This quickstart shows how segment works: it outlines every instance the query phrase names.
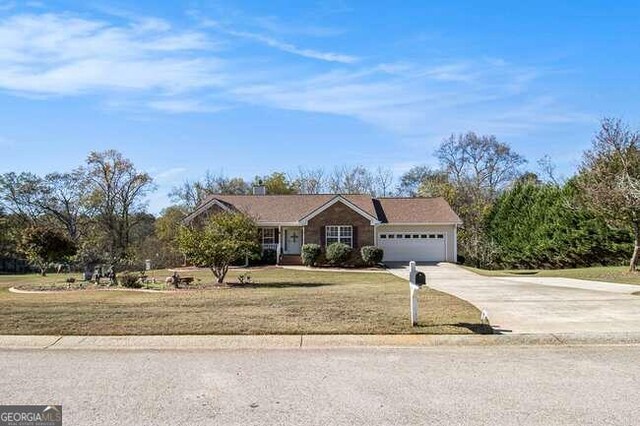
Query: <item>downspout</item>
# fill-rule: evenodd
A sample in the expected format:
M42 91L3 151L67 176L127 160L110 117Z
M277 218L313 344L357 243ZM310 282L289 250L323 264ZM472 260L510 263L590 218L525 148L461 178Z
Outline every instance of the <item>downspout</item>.
M302 239L300 249L300 257L302 260L302 247L304 246L305 242L305 226L302 226Z
M375 223L373 224L374 228L374 246L378 247L378 228L380 224L379 223Z
M453 233L454 238L453 245L454 243L453 249L454 247L453 254L454 254L453 263L458 263L457 248L457 232L458 224L455 224L454 227L454 235Z

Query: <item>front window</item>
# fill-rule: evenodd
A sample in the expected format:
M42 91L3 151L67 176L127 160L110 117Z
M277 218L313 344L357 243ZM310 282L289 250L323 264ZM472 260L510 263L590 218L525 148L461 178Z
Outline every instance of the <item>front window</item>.
M347 245L353 248L353 230L352 226L348 225L341 225L337 226L333 225L331 226L326 226L326 244L327 246L333 243L339 242Z
M275 233L275 228L262 228L261 231L261 235L262 243L263 245L272 244L276 244Z

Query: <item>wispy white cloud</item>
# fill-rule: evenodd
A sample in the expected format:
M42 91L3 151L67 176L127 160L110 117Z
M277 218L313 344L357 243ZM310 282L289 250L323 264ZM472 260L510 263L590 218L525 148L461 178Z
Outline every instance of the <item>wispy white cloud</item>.
M290 43L282 41L270 36L254 32L237 30L228 27L215 20L199 17L198 20L201 26L207 28L215 30L224 34L257 42L272 48L288 53L306 58L314 59L323 61L350 64L357 62L359 58L355 56L337 53L298 47Z
M39 1L28 1L24 4L28 7L38 9L44 9L46 6L43 2Z
M178 114L194 112L203 113L209 113L218 112L230 108L230 106L216 105L209 104L197 99L176 99L168 98L170 99L151 100L147 105L152 109L169 113Z
M545 77L545 69L518 66L498 58L465 59L426 63L399 60L373 63L365 58L296 46L279 40L272 36L235 28L196 16L198 23L191 28L177 28L171 23L161 19L125 14L114 22L67 13L15 14L0 21L0 90L30 96L76 96L86 94L103 94L108 107L141 108L168 113L214 112L244 104L314 113L331 114L354 118L411 140L437 136L453 131L524 132L541 125L570 123L587 119L584 115L561 108L557 100L534 87L536 82ZM289 59L274 58L266 63L263 56L245 53L239 58L230 47L239 39L266 46L293 54ZM300 65L300 58L311 58L319 61L320 67L305 61Z
M242 31L226 30L225 32L231 35L256 41L273 48L289 53L307 58L316 59L329 62L337 62L347 64L351 64L356 62L360 59L354 56L330 52L326 52L310 49L296 47L295 45L277 40L274 38L255 33Z
M175 167L156 173L154 176L154 180L159 183L171 183L176 181L176 179L184 175L188 170L187 168L183 167Z
M76 94L100 90L158 90L171 93L216 86L223 78L219 59L206 54L215 44L201 33L190 31L171 31L171 26L158 20L134 22L127 26L115 26L101 21L84 19L64 14L43 14L39 15L16 15L0 22L0 88L17 92L56 95ZM196 51L206 52L202 55L188 55Z
M272 34L278 34L284 36L303 36L324 38L327 37L333 37L344 34L346 30L334 27L323 26L306 23L302 24L295 22L282 22L277 16L260 16L252 19L252 22L259 28Z
M426 66L404 63L392 63L354 70L325 73L293 81L247 85L234 89L233 93L245 102L287 109L349 116L407 137L424 139L429 136L442 136L449 132L470 130L513 131L517 126L526 129L543 124L567 122L584 118L578 114L562 113L551 96L543 99L529 91L529 84L541 75L538 71L525 67L521 68L504 62L479 60L474 62L457 63Z

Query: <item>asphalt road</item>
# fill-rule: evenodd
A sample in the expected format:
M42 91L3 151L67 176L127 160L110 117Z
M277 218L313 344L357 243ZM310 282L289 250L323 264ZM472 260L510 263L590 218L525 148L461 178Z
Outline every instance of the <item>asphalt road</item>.
M62 404L64 425L215 425L290 424L313 425L356 424L487 424L491 425L614 424L638 424L640 415L640 346L494 346L488 347L368 348L261 350L176 350L154 351L112 350L0 350L0 404Z

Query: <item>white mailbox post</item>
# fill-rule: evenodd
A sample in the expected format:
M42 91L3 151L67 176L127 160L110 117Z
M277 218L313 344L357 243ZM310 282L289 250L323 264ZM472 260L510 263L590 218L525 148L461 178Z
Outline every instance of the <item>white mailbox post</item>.
M415 261L411 261L409 265L410 267L409 281L410 291L410 304L411 320L412 326L416 326L418 319L418 292L422 287L426 285L426 279L425 274L416 270L416 265Z

